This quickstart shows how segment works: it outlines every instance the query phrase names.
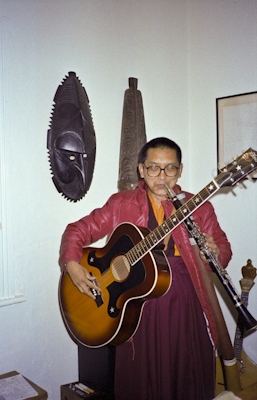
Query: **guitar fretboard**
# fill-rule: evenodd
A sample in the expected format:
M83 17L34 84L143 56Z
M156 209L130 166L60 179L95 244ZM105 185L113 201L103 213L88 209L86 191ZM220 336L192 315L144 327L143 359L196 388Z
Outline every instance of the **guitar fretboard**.
M130 250L126 254L126 256L129 261L131 266L135 264L160 242L181 223L213 195L217 192L220 188L215 180L213 180L202 190L198 194L194 196L190 199L179 209L159 226L152 231L143 239Z

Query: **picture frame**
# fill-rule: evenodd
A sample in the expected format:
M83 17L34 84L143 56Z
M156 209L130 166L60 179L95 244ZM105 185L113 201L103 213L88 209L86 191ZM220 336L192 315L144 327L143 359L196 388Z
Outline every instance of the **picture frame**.
M217 150L218 172L219 174L219 166L222 168L225 164L229 164L232 160L240 155L251 147L253 150L257 150L257 92L251 92L242 94L217 98L216 101L217 125ZM251 175L252 178L257 179L257 173L255 170Z

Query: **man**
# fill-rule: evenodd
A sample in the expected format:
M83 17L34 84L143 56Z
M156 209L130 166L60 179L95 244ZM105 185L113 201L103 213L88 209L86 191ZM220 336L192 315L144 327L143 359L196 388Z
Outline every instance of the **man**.
M116 400L210 400L214 398L215 371L214 366L214 351L217 340L217 333L208 297L199 270L196 257L189 240L188 233L182 223L173 232L165 243L165 250L172 272L172 285L164 296L147 301L144 307L140 326L131 341L116 347L115 388ZM96 288L87 270L79 264L82 254L83 246L87 246L113 231L117 225L123 222L130 222L136 225L146 227L152 230L159 225L175 211L172 202L168 200L164 185L168 184L177 193L179 189L177 182L182 173L181 150L177 144L166 138L156 138L147 143L139 153L138 164L139 173L142 180L135 190L121 192L113 195L101 209L96 209L88 216L73 224L69 224L63 236L61 251L61 262L68 272L73 282L81 292L93 298L90 288ZM211 203L205 202L194 214L194 218L200 229L205 235L207 244L218 257L222 266L226 267L231 257L230 245L218 222ZM185 193L188 200L193 195ZM206 261L204 254L200 254L202 260Z

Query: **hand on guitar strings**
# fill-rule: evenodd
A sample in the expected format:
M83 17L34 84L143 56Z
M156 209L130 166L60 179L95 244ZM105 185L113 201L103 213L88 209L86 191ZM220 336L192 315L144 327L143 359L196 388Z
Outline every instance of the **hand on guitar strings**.
M218 247L215 243L213 237L209 236L205 233L203 233L204 238L205 236L206 241L205 243L209 248L212 253L215 254L215 255L217 258L220 252L220 251ZM206 263L208 262L204 253L201 249L200 251L200 256L203 262L204 261Z
M83 293L87 295L93 299L95 299L95 297L90 289L94 289L98 291L102 290L92 282L97 278L91 275L90 275L86 268L85 268L77 262L73 260L69 260L66 265L66 269L73 283L78 289L81 293Z

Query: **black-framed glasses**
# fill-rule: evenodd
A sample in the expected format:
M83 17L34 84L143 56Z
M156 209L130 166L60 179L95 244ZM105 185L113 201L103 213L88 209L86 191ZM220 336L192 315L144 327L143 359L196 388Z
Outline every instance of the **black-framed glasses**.
M146 168L148 176L153 177L158 177L161 173L163 170L167 177L176 177L178 173L180 166L179 167L169 164L163 168L159 167L161 166L154 165L147 167L143 164L144 168Z

